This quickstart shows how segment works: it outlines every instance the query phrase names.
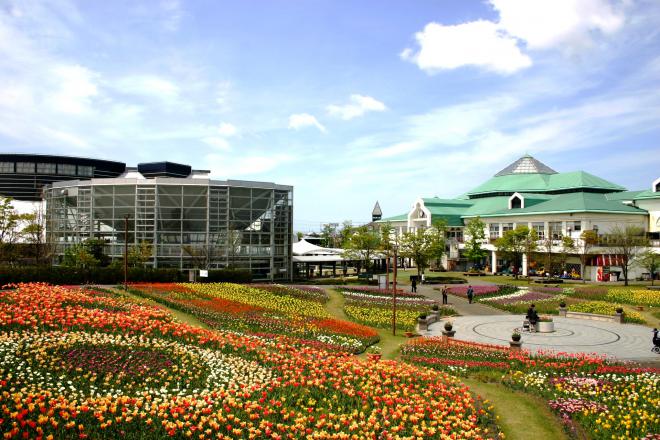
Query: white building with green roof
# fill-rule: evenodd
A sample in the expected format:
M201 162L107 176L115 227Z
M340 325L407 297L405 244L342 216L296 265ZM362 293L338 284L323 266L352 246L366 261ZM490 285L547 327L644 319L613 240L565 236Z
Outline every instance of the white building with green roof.
M418 198L408 213L381 219L378 223L389 222L399 234L430 226L439 219L447 223L450 248L446 262L448 268L464 269L465 261L461 257L464 225L472 218L479 217L487 224L486 236L490 239L482 246L492 253L487 264L492 272L506 270L509 264L498 257L493 242L505 232L523 224L537 231L540 242L550 237L559 242L563 236L569 236L579 242L582 230L594 230L600 235L606 235L615 225L622 226L633 225L641 227L646 231L660 254L660 179L656 179L646 190L628 191L624 187L583 171L558 172L529 155L525 155L500 171L490 179L468 192L453 199L427 198ZM602 258L594 258L594 266L587 268L587 279L596 271L595 264L609 263L616 274L616 256L605 257L607 250L596 248L595 253L601 252ZM527 273L527 262L523 261L522 273Z

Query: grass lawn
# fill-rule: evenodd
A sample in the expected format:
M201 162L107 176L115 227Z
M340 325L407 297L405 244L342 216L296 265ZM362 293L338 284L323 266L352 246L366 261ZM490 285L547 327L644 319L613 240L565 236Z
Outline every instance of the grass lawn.
M497 383L486 383L471 379L463 379L464 383L469 386L471 390L493 404L498 423L508 439L566 439L567 437L555 416L551 413L546 404L542 400L524 393L513 391Z

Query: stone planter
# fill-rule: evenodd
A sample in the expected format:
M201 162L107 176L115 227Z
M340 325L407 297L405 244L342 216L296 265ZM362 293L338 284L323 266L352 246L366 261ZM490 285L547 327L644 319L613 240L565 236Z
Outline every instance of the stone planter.
M418 318L418 325L419 331L427 331L428 329L428 323L427 318L421 319L423 318Z
M454 336L456 332L455 330L443 330L442 332L443 336L450 337L454 337Z
M563 317L567 317L566 316L568 309L567 307L559 307L559 316Z
M540 333L550 333L555 331L554 328L554 322L552 321L540 321L536 323L536 331Z
M614 320L619 323L624 323L624 317L625 313L624 312L620 313L616 312L614 316Z
M429 319L433 322L437 322L439 317L439 311L431 311L427 317L427 319Z
M510 345L510 350L513 351L521 351L522 341L509 341Z

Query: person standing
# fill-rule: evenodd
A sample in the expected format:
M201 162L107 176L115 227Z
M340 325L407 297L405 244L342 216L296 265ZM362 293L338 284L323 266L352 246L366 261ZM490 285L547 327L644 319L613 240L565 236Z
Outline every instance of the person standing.
M447 305L448 303L448 291L447 286L443 286L442 291L442 303L443 305Z
M474 291L470 284L467 290L467 297L470 305L472 302L474 295Z
M411 281L411 291L414 293L418 292L417 291L417 281L416 277L413 277Z

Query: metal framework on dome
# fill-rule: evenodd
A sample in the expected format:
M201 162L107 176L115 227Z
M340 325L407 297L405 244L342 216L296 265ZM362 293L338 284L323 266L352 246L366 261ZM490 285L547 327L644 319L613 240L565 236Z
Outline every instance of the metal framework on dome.
M551 168L529 155L525 155L503 169L495 175L495 177L514 174L557 174L557 172Z

